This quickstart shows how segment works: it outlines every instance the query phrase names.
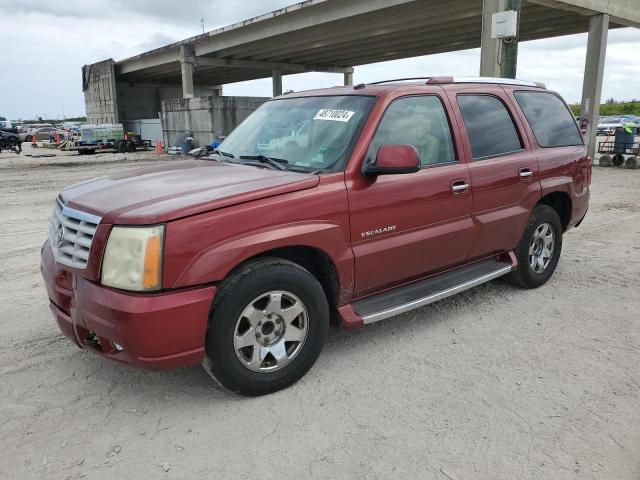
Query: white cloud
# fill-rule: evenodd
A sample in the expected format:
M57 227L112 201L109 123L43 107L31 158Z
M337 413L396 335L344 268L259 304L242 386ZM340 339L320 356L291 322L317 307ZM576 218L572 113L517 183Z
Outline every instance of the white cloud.
M0 66L0 115L16 118L28 118L36 115L61 116L82 115L84 111L80 70L82 65L109 58L122 59L165 44L200 33L200 18L204 17L207 31L289 5L294 0L271 0L234 2L219 0L183 0L178 3L171 0L67 0L60 2L45 0L2 0L3 19L0 34ZM520 43L518 77L544 81L549 87L559 91L570 103L580 99L585 54L586 34ZM479 49L474 49L356 67L354 78L357 83L390 78L437 75L477 75L479 67ZM623 99L640 98L640 63L636 59L640 43L640 29L610 30L603 97ZM341 75L310 73L283 77L284 88L299 90L341 84ZM225 94L270 96L271 92L271 79L225 85Z

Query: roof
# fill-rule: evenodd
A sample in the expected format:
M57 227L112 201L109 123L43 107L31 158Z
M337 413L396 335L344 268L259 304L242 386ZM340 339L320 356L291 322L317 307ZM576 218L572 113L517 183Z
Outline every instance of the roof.
M426 77L423 79L400 79L363 84L352 86L339 86L294 92L288 92L275 98L281 99L286 98L337 95L357 95L380 96L392 92L397 92L399 89L415 91L416 87L444 87L455 84L494 85L500 85L510 87L524 87L527 89L547 90L543 83L521 80L498 78L476 77Z
M383 1L361 0L308 0L273 12L196 36L116 62L115 71L120 81L178 84L181 80L180 62L182 46L193 47L196 65L194 81L200 85L217 85L271 76L273 68L281 68L284 74L305 71L326 71L341 72L350 67L369 63L479 47L481 38L482 0L387 0ZM635 0L523 0L519 39L524 41L588 31L589 16L598 13L612 13L611 28L627 25L640 26L640 11Z

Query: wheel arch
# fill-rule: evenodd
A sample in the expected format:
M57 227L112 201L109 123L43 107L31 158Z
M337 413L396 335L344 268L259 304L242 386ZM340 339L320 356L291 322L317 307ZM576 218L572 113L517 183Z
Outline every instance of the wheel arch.
M336 309L339 301L340 287L339 277L337 268L331 257L325 252L319 248L306 245L291 245L271 249L261 252L245 260L230 271L227 277L247 264L258 259L269 257L279 258L290 261L300 266L308 271L318 280L324 291L332 311Z
M572 210L572 204L571 197L566 192L558 191L554 191L544 195L539 201L538 204L547 205L556 210L560 218L563 227L563 231L567 230L570 221Z

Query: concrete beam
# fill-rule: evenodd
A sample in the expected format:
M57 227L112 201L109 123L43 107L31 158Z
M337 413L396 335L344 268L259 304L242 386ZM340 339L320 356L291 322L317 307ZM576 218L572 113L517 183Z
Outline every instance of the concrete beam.
M526 0L531 3L558 9L565 10L589 16L596 14L607 14L610 18L610 22L636 28L640 28L640 9L638 5L638 0Z
M282 71L279 69L273 69L272 74L273 96L274 97L278 96L282 94Z
M194 98L194 86L193 77L195 66L195 52L193 46L189 45L180 45L180 59L182 82L183 98Z
M344 73L349 71L350 67L344 67L320 65L292 64L294 63L245 60L224 58L202 57L196 57L196 66L231 67L253 69L260 69L269 70L278 69L284 72L298 72L296 73L309 72Z
M117 62L115 66L116 75L123 75L129 73L136 72L144 69L151 68L163 65L171 64L175 66L180 60L180 50L178 46L172 46L172 48L166 47L160 52L143 54L133 58L134 59Z
M480 76L487 77L500 77L500 69L498 53L498 49L500 41L496 39L491 38L492 15L504 10L505 6L505 0L483 0L481 44Z
M602 14L590 17L590 21L584 75L580 118L582 123L586 122L586 137L589 156L594 157L597 137L597 120L601 98L609 22L609 15Z

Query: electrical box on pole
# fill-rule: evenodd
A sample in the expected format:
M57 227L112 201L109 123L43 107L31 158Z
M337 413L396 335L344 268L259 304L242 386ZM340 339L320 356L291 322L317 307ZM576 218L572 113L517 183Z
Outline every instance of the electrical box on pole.
M495 39L512 38L517 36L518 18L518 12L513 10L509 10L496 13L492 15L491 37Z

